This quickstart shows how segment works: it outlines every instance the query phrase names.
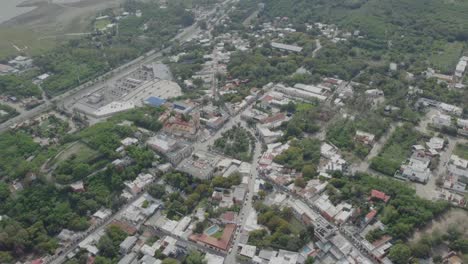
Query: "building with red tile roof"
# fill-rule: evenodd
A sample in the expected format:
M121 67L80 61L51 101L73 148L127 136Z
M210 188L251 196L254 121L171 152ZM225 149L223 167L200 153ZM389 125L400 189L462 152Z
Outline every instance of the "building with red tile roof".
M371 192L371 197L369 198L373 198L381 200L385 202L386 204L390 198L391 197L387 195L383 192L373 189Z
M377 213L377 211L373 209L373 210L370 211L365 217L365 222L368 223L373 220Z
M229 246L234 234L236 229L236 225L234 224L226 224L224 228L222 236L219 239L208 235L206 234L195 234L190 236L189 239L197 243L219 251L228 251Z

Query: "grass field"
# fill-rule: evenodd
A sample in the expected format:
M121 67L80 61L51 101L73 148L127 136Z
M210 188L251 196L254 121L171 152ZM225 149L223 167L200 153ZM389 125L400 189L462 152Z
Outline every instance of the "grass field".
M299 220L294 217L293 216L290 222L290 227L292 232L296 234L299 234L302 230L306 229L304 227L304 224L299 221Z
M451 74L454 70L457 63L462 54L464 46L462 42L456 42L450 43L440 43L438 48L434 51L432 55L429 59L430 62L436 70L438 70L444 73Z
M457 155L461 158L466 159L468 160L468 144L457 144L453 152L453 154Z
M20 55L21 52L16 49L14 45L23 50L23 54L30 56L40 54L55 47L56 43L54 39L41 39L39 34L31 30L25 28L19 27L0 27L0 60L15 56Z
M75 142L66 146L63 151L62 151L54 158L53 163L54 164L62 162L68 159L73 156L75 156L75 160L77 163L84 162L82 163L87 163L92 160L96 158L100 155L97 151L93 150L83 143L79 142Z
M100 19L102 20L97 20L95 23L95 28L98 30L102 30L106 28L111 22L109 19Z

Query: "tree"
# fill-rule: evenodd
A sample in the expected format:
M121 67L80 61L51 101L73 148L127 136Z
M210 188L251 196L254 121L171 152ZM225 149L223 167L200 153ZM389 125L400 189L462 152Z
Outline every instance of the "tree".
M303 177L297 177L294 182L294 185L297 187L304 188L307 184Z
M197 222L197 223L193 231L194 233L198 234L202 234L204 230L204 223L202 222Z
M178 264L178 261L175 259L171 258L167 258L163 260L162 263L163 264Z
M0 201L4 201L5 200L10 196L10 192L9 187L6 183L2 182L0 182Z
M152 196L157 199L161 199L164 196L165 192L165 186L160 184L153 184L149 187L148 192L151 196Z
M109 259L105 257L101 256L97 256L95 259L94 263L97 264L112 264L112 261Z
M101 237L97 245L97 249L98 248L101 255L112 258L118 255L118 251L116 247L115 248L114 243L112 240L108 235L105 235Z
M191 250L186 258L184 263L187 264L206 264L207 262L204 258L204 256L198 251L193 250L192 252Z
M407 264L409 259L411 256L411 251L410 249L407 245L403 244L396 244L390 249L389 258L396 264Z
M12 263L14 259L13 258L9 252L4 251L0 251L0 263Z
M317 171L315 166L310 164L306 164L308 165L304 165L304 167L302 169L302 176L307 179L311 179L315 177L317 175Z
M312 257L307 257L306 262L305 260L305 264L313 264L315 261L316 260Z
M422 258L424 259L430 257L431 247L425 243L421 243L423 242L421 241L412 246L411 249L413 255L418 258Z

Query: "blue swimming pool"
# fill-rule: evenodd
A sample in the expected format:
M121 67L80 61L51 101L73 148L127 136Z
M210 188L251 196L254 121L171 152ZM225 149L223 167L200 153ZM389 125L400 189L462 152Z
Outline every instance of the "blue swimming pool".
M306 254L310 253L311 252L311 248L307 247L309 246L305 246L302 248L302 252Z
M211 236L212 235L216 233L219 229L220 228L216 225L214 225L205 230L205 232L206 234Z

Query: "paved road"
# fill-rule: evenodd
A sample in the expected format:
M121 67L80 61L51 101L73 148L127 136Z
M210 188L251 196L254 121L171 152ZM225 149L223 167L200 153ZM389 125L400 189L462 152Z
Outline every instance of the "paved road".
M311 201L318 196L315 196L309 199L304 199L303 197L299 196L295 193L291 192L286 186L280 185L270 179L264 175L262 177L264 180L269 182L279 190L281 190L285 193L292 197L301 201L305 204L316 213L317 216L321 219L319 222L327 223L331 226L333 230L340 233L345 239L357 249L358 249L362 256L368 258L371 262L375 263L375 262L370 255L364 248L365 248L361 240L342 227L337 227L334 223L327 220L321 216L321 212L317 209Z
M148 52L146 57L142 56L104 74L91 81L85 83L62 94L55 97L39 106L24 112L17 116L1 124L0 125L0 132L7 130L10 126L33 118L52 109L53 105L61 106L64 105L69 107L72 102L75 102L85 94L91 91L93 91L105 85L105 83L112 82L133 71L142 65L161 57L163 53L169 51L171 48L167 48L158 51L154 50ZM184 41L194 37L200 30L196 24L186 28L172 39L175 40ZM206 15L209 16L215 13L215 9L214 9Z
M73 251L78 248L79 243L81 242L88 237L92 235L94 235L100 232L106 228L111 222L115 220L135 201L139 198L144 195L145 191L136 196L132 199L126 204L117 212L111 216L106 220L97 225L94 229L85 236L84 236L80 239L74 244L70 247L65 250L60 254L55 257L54 259L45 261L45 264L60 264L65 262L66 260L66 256Z
M248 192L244 202L244 204L239 214L238 224L238 228L236 234L232 243L231 249L226 258L224 263L228 264L232 264L237 263L235 259L238 252L238 244L239 246L241 236L249 234L244 228L247 221L247 217L249 216L253 209L253 200L255 185L256 180L258 176L257 168L257 164L261 156L261 144L258 139L256 141L255 148L251 166L251 175L249 181L248 188ZM253 130L249 132L254 133Z
M315 58L318 52L322 47L322 46L319 39L317 39L315 40L316 44L316 47L312 53L312 57Z

